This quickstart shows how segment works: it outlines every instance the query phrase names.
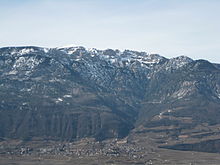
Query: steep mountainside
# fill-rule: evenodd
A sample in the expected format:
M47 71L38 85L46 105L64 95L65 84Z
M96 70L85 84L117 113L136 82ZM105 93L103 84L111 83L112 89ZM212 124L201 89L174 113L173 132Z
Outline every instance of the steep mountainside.
M94 137L98 140L110 138L121 138L128 135L139 134L145 134L151 136L161 143L162 148L166 143L171 148L180 142L193 143L213 139L219 139L220 111L220 70L218 64L213 64L204 60L199 60L195 61L185 56L169 59L163 57L156 54L148 54L144 52L139 52L127 50L123 51L107 49L108 50L86 49L83 47L66 47L49 49L37 47L8 47L0 49L0 137L4 139L7 138L15 138L27 140L36 139L75 140L85 137Z

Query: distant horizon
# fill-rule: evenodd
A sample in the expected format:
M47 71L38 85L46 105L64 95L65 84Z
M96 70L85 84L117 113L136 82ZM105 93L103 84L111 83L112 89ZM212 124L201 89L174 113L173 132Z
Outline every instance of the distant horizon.
M187 0L183 1L171 0L112 0L108 1L102 0L45 0L22 0L16 1L0 0L0 18L1 22L0 35L0 47L15 46L23 46L33 45L52 48L70 44L76 45L80 45L91 48L95 47L98 49L105 49L109 48L122 50L127 49L158 54L170 58L182 55L187 56L193 59L204 59L216 63L220 63L220 24L219 20L220 14L220 0Z
M75 45L72 44L68 45L59 46L51 47L46 46L30 45L19 45L13 46L15 45L7 46L1 46L0 48L15 47L15 48L18 47L18 48L21 47L31 47L46 48L53 49L57 48L61 48L78 47L84 47L86 50L94 48L94 49L101 50L108 50L106 49L118 50L122 52L126 50L128 50L140 52L144 52L148 54L156 54L169 59L178 57L183 56L189 57L190 58L194 60L206 60L212 63L216 64L220 64L220 62L214 62L210 60L203 58L198 58L196 59L186 55L182 54L183 55L178 55L170 57L168 57L165 55L155 52L142 51L140 50L132 49L124 48L126 49L112 48L109 47L105 48L89 47L82 45Z

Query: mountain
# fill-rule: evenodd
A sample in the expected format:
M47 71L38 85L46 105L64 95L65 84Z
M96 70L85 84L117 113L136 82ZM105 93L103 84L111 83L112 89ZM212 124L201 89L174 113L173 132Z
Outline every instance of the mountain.
M219 148L220 122L220 69L219 64L214 64L204 60L193 60L185 56L168 59L157 54L127 50L123 51L109 49L105 50L89 49L82 47L69 47L45 48L28 46L30 47L8 47L0 48L0 139L22 139L28 141L36 139L62 140L73 141L87 137L91 137L97 140L103 140L113 138L121 138L148 137L154 140L160 147L185 150L208 151L220 152ZM209 145L201 147L205 141Z

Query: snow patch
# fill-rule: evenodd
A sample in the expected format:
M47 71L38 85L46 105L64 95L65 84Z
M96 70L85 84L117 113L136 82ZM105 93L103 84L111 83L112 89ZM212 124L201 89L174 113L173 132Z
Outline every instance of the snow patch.
M67 98L71 98L73 96L71 95L65 95L62 97Z
M34 49L32 48L25 48L19 51L19 52L21 55L26 54L33 52L34 52Z
M63 99L61 98L57 98L55 102L57 103L62 102L63 102Z
M14 75L18 73L18 71L14 70L11 71L7 74L10 75Z
M34 57L19 57L15 62L13 66L13 68L25 68L32 69L40 63L43 61L41 60L39 60Z
M46 53L48 53L50 49L48 48L43 48L43 51Z

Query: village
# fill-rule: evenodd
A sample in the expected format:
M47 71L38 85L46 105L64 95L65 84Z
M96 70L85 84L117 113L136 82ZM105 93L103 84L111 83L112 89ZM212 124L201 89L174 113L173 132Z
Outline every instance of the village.
M6 145L1 145L0 150L0 154L3 155L10 155L29 156L27 155L36 156L61 156L74 157L81 158L98 156L117 157L127 157L130 159L140 159L147 155L150 152L143 146L139 146L134 143L130 143L127 139L113 139L101 142L99 141L95 141L94 139L90 138L86 138L76 142L69 142L57 143L53 144L49 143L43 146L35 147L31 145L27 144L23 145L19 145L15 147L11 147Z

